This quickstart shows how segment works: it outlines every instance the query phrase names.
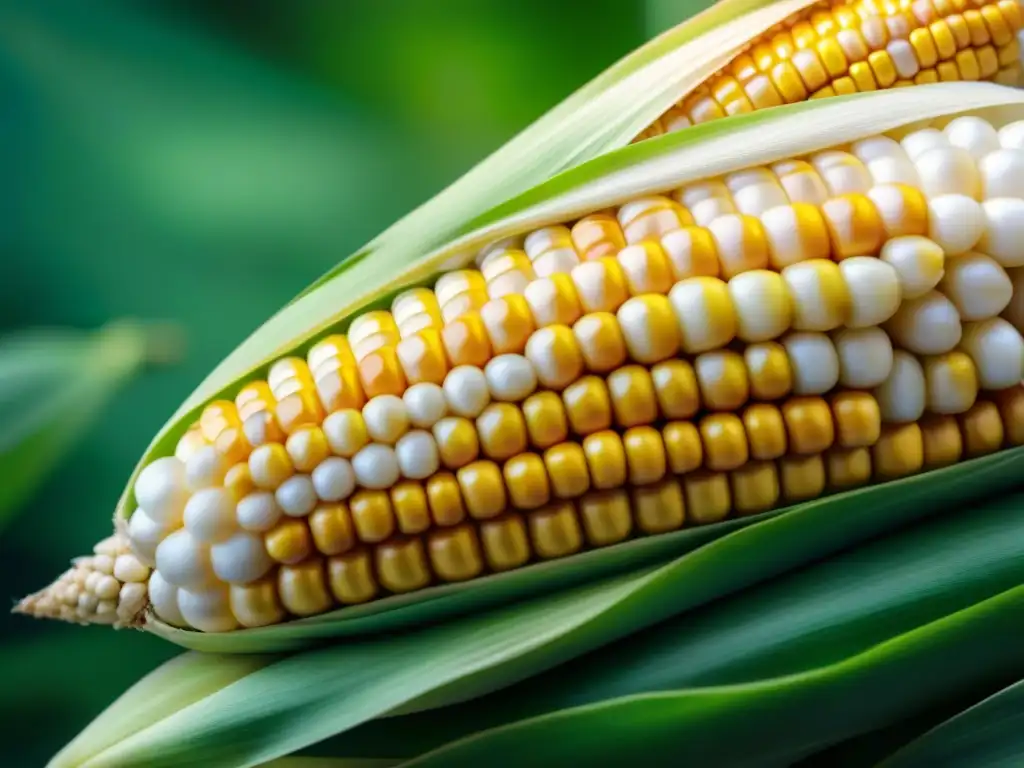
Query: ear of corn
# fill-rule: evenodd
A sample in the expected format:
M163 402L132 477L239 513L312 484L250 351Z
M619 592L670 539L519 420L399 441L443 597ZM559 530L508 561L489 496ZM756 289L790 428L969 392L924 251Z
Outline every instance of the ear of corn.
M1024 201L1014 170L1023 96L998 86L948 84L800 104L715 123L636 145L564 174L504 206L469 235L427 258L420 271L459 259L426 288L393 291L389 309L364 312L305 351L278 359L261 379L239 382L235 398L210 401L168 454L149 463L133 485L139 508L119 522L118 531L47 590L22 602L24 612L79 621L148 626L189 645L198 632L250 634L256 647L273 647L273 625L306 619L310 628L358 616L352 606L414 604L434 585L471 583L490 572L495 582L542 560L571 562L584 552L741 517L867 485L936 470L1024 443L1024 348L1014 289L1024 258L1015 229Z
M943 71L942 80L1010 79L1019 69L1015 40L1024 21L1014 1L972 5L727 3L664 36L608 72L434 202L396 225L270 320L199 387L149 447L115 513L115 533L45 590L22 601L18 611L73 621L147 627L190 645L198 634L248 635L257 648L293 640L275 626L324 627L426 601L444 586L478 592L481 577L513 585L546 561L571 573L584 554L656 550L651 540L686 528L745 518L881 482L927 473L1024 444L1024 315L1019 307L1024 266L1024 114L1019 93L991 84L942 83L897 90L887 72ZM493 175L531 150L540 155L520 173L495 185ZM722 13L750 11L726 22Z

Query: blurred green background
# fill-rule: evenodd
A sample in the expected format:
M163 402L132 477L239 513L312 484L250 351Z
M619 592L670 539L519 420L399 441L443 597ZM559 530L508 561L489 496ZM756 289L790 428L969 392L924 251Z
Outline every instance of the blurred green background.
M707 4L701 0L316 0L291 2L211 0L83 3L72 0L1 0L0 10L0 196L0 332L47 326L90 329L124 316L179 323L186 334L187 354L178 366L148 370L127 384L0 533L0 581L10 602L42 586L110 531L110 516L123 483L151 436L208 371L266 317L340 259L448 184L561 99L648 38ZM0 765L40 766L136 679L178 650L142 633L34 621L0 612Z

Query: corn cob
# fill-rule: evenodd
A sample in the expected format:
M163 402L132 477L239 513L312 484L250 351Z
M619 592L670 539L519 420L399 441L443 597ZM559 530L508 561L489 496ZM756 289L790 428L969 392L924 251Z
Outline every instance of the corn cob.
M284 356L230 399L211 402L169 455L150 462L134 483L138 506L125 527L46 589L19 604L24 613L82 622L137 626L149 609L164 623L211 633L264 626L445 583L464 581L628 540L760 512L859 486L911 475L1024 443L1024 120L997 127L978 116L962 116L942 126L871 138L685 185L493 244L479 252L473 268L457 269L352 320L345 335L327 334L302 356Z
M715 119L809 99L938 82L986 80L1008 85L1018 85L1020 76L1020 37L1024 16L1018 0L861 0L853 2L816 2L755 39L723 69L683 98L637 137L638 141Z

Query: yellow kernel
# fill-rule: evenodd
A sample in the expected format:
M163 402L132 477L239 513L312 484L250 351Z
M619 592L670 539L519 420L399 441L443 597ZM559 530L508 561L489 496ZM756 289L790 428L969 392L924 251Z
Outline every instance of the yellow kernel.
M507 503L506 493L501 471L495 462L481 460L468 465L458 470L457 476L464 501L471 517L482 519L496 517L505 511Z
M922 469L929 470L952 465L960 461L963 453L963 440L958 422L955 416L947 415L927 414L919 423L922 435L923 461Z
M607 214L595 214L584 218L577 222L571 229L571 234L574 245L582 260L593 260L608 256L614 256L618 251L626 246L625 238L621 228L616 218Z
M267 490L274 490L294 473L294 468L284 446L279 443L270 443L256 447L250 455L248 463L251 477L254 484L259 488Z
M637 486L653 483L662 479L666 472L667 459L665 446L659 431L649 426L628 428L622 437L630 484Z
M271 558L280 563L293 564L303 561L312 551L312 544L309 527L304 519L284 519L275 528L264 534L264 540L267 551Z
M997 392L994 397L1003 423L1006 441L1013 446L1024 444L1024 387L1016 386Z
M436 575L443 580L449 582L464 581L478 576L483 570L484 562L476 532L472 526L464 525L456 528L431 532L428 541L428 550L431 567Z
M522 407L531 444L540 449L548 448L565 440L568 435L568 426L566 414L562 399L555 392L540 392L532 395L523 402Z
M694 366L700 389L701 397L705 407L714 410L736 410L749 398L749 385L746 368L742 357L736 352L725 350L701 353L696 359Z
M424 588L430 583L431 575L422 541L418 537L409 539L388 541L377 546L375 552L375 565L380 584L392 592L397 593L409 592Z
M680 482L672 478L656 484L632 489L633 508L637 529L646 534L657 534L676 530L682 527L685 521L685 507L682 489Z
M315 390L304 389L287 396L278 402L275 408L275 415L278 423L283 431L289 435L301 427L308 425L316 425L323 421L324 412Z
M544 461L554 495L561 500L578 497L590 489L590 478L588 470L587 457L582 447L575 443L562 443L547 450L544 454Z
M325 555L335 555L344 553L353 547L355 543L355 534L348 508L344 503L321 504L309 516L309 526L316 548Z
M768 510L775 506L780 496L780 491L778 475L775 465L770 461L763 462L751 462L729 473L731 490L732 505L738 515L754 514Z
M751 394L753 398L761 400L775 400L788 394L792 388L792 370L789 358L783 346L775 341L748 345L744 352L744 360L747 370Z
M395 531L395 520L388 492L381 490L364 490L358 492L351 497L349 504L349 510L359 539L364 542L371 543L383 541L390 537Z
M749 448L743 424L739 417L731 413L717 413L706 416L700 421L699 428L704 449L705 465L710 470L729 470L740 466L748 460Z
M667 297L662 295L649 294L631 298L620 307L617 314L617 322L621 330L630 358L639 363L649 365L674 357L679 350L680 342L678 327L671 304Z
M627 356L626 343L619 323L615 315L607 312L596 312L585 315L575 323L572 329L581 354L588 370L598 373L609 372L623 365Z
M826 482L824 463L820 455L811 455L807 456L786 456L779 460L779 476L783 499L790 503L816 498L822 494L825 488Z
M326 413L333 413L341 410L350 409L360 410L367 400L361 384L357 367L345 365L328 370L320 369L317 374L316 389L321 403Z
M479 436L480 447L486 457L496 460L508 459L526 450L528 442L526 424L521 410L515 405L508 403L492 403L486 407L476 420L476 430Z
M688 421L675 421L667 423L662 431L662 435L669 467L673 474L680 475L695 470L702 465L704 452L699 431L693 423Z
M878 440L881 429L881 414L877 401L869 394L861 392L843 392L833 396L831 404L836 430L836 442L840 447L848 449L871 446Z
M748 442L751 459L762 461L777 459L785 455L787 448L786 426L781 411L774 405L760 403L751 405L744 410L742 419Z
M615 490L587 494L579 501L579 510L587 540L592 546L599 547L617 543L627 538L632 530L632 521L629 496L625 490Z
M685 360L673 359L656 364L651 370L651 378L661 415L667 419L684 419L692 417L699 409L700 405L699 387L696 374L691 364Z
M399 532L408 535L418 534L429 528L431 523L428 499L425 487L418 481L405 481L397 484L390 490L390 499Z
M286 442L285 447L293 465L298 471L309 473L329 455L330 449L326 438L321 428L317 426L307 426L301 428L289 436Z
M614 258L607 257L596 260L584 262L574 268L571 274L583 312L614 312L629 296L624 270Z
M225 476L224 483L224 488L231 496L235 502L239 501L255 489L255 485L252 480L248 464L246 463L238 463L229 468Z
M286 615L280 603L276 581L272 576L259 581L247 584L231 584L230 589L230 601L231 611L242 626L251 628L276 624L283 620Z
M879 439L872 448L872 463L875 477L883 480L897 478L917 472L922 468L924 460L922 431L917 423L896 425L888 424L882 429Z
M698 525L720 522L728 516L731 508L731 495L727 473L699 471L688 474L683 479L687 518Z
M337 601L345 605L365 603L377 595L378 587L373 572L370 555L366 550L358 550L346 554L329 558L328 563L328 575L331 592Z
M440 332L436 329L429 328L404 338L396 347L396 355L402 371L405 384L412 385L423 381L441 385L448 371L448 365Z
M868 447L848 449L833 448L826 455L826 467L829 487L834 490L842 490L865 485L870 481L872 473L871 454Z
M526 288L523 295L529 306L534 324L538 328L554 325L571 325L581 316L583 311L573 282L570 276L563 273L558 273L532 281Z
M298 564L281 566L278 575L278 588L282 604L290 613L299 616L310 616L325 612L333 605L333 599L328 589L323 561L318 558Z
M658 405L651 373L643 366L631 365L620 368L609 375L606 381L616 423L621 427L625 428L654 422L658 416Z
M519 567L528 561L531 554L529 541L525 524L521 515L510 514L498 518L481 522L480 527L480 535L486 560L491 570L499 572Z
M458 480L454 474L447 472L442 472L436 474L427 480L426 490L431 516L435 523L440 526L448 526L460 523L465 518L465 510Z
M549 503L551 494L551 488L543 459L535 453L523 453L506 462L502 470L506 486L513 506L520 509L534 509Z
M623 270L630 294L634 296L651 293L658 294L667 294L674 281L671 264L667 255L659 242L645 241L625 248L618 252L616 258Z
M396 347L386 346L369 353L359 361L358 366L361 384L367 399L382 395L390 395L401 396L406 389L407 385L402 366L397 355Z
M580 436L610 428L612 424L612 407L607 387L603 379L595 376L585 376L567 387L561 395L565 406L564 412L573 431Z
M480 449L479 436L473 422L463 417L444 417L433 426L432 432L438 447L440 457L443 464L450 469L457 469L473 461L478 457Z
M694 226L673 231L662 238L661 244L668 258L674 282L687 278L700 276L719 277L720 267L716 245L711 233L707 228ZM665 292L671 289L671 284Z
M972 458L997 451L1002 446L1004 439L1004 430L998 407L991 401L983 400L975 403L970 410L959 416L960 427L962 432L965 458Z
M526 299L521 295L508 295L490 301L481 308L480 316L491 343L493 354L522 353L530 336L535 329L533 317Z
M584 362L580 349L571 329L563 325L552 325L539 329L531 336L525 350L525 355L534 368L539 382L548 389L561 390L577 379L582 374Z
M582 535L577 517L572 503L563 502L529 513L528 520L530 538L535 552L540 558L549 559L566 556L578 552L582 546Z
M479 313L469 313L446 325L442 331L442 341L451 366L467 365L483 368L492 356L489 338Z
M626 483L627 473L627 463L625 450L621 437L615 431L607 430L587 436L583 441L582 447L587 463L592 484L595 489L602 490L620 487Z

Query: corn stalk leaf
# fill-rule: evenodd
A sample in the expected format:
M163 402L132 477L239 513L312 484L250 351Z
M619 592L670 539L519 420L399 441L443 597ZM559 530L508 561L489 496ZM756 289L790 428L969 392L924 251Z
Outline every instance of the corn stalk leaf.
M635 695L575 708L480 733L403 764L409 768L518 765L522 754L529 754L531 766L593 765L598 766L624 765L643 754L645 765L707 764L724 767L750 765L754 755L758 766L785 766L830 744L890 723L984 680L991 682L1014 680L1024 672L1024 650L1016 638L1024 603L1024 587L1019 586L835 663L799 674L748 683Z
M93 332L67 329L33 329L10 334L0 340L0 458L0 529L23 504L43 480L55 470L70 448L74 446L115 392L140 369L150 352L146 334L139 326L118 323Z
M994 768L1019 765L1024 757L1024 679L1007 687L937 726L879 764L878 768L921 768L940 764L952 768L965 768L982 765Z
M664 622L508 688L462 704L406 716L377 720L310 750L315 753L373 756L400 743L403 755L412 756L481 731L552 712L655 691L743 684L807 671L826 666L1024 583L1024 495L1016 494L975 510L969 524L955 511L904 532L877 540Z

